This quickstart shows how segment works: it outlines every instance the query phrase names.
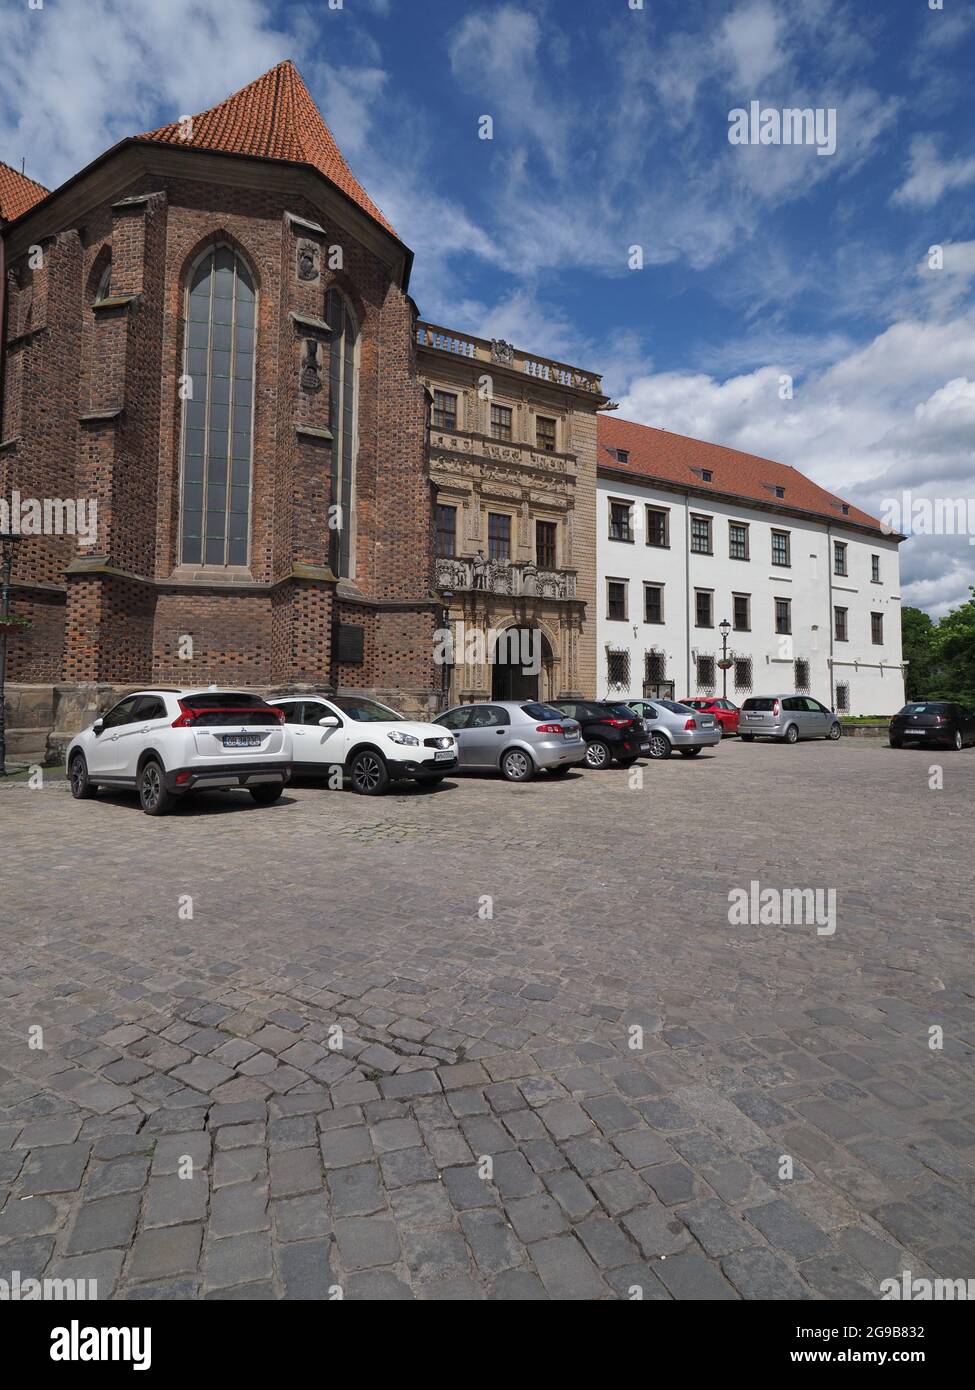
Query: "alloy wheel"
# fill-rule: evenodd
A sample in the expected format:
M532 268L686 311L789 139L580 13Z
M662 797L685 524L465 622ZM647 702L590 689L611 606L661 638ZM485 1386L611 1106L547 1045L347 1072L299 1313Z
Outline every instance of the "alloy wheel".
M374 754L361 754L356 761L353 773L353 781L357 791L368 792L374 792L379 785L383 775L383 769L379 760Z
M513 750L506 754L502 762L502 769L507 779L517 781L526 780L532 769L532 765L527 755L519 750Z
M602 742L597 740L587 745L586 760L587 766L594 769L602 769L608 765L610 757L608 747Z
M141 782L141 798L144 809L151 811L158 805L162 790L162 783L159 768L155 763L149 763L143 771Z

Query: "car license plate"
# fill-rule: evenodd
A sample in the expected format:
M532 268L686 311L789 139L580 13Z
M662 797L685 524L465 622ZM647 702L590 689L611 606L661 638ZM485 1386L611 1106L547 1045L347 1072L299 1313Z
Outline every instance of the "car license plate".
M435 761L442 761L453 760L455 754L450 750L435 751L434 758Z
M564 741L578 741L580 737L580 734L578 730L563 730L563 737Z
M259 747L263 741L261 737L256 735L224 735L222 740L224 748L244 748Z
M701 724L701 728L711 729L714 727L714 723L713 719L702 719Z

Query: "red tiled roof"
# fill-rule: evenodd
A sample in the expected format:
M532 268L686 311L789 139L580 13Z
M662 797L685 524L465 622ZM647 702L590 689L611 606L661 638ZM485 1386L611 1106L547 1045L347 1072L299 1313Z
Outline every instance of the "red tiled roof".
M0 160L0 220L12 221L27 211L46 196L50 191Z
M182 139L178 121L134 138L141 140L312 165L386 230L395 235L393 228L354 177L293 62L286 60L207 111L193 117L193 140Z
M806 512L831 521L848 522L880 531L879 521L816 484L792 467L740 451L606 415L599 414L597 437L597 467L609 468L641 478L689 486L697 493L729 494L744 499L770 503L788 511ZM618 448L630 453L625 465L616 458ZM708 483L701 478L701 470L712 470L712 480ZM776 498L774 488L784 488L784 497Z

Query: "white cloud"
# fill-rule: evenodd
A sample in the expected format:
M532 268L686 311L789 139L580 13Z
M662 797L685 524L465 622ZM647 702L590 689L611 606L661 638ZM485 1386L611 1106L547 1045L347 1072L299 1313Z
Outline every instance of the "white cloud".
M635 377L621 401L621 416L787 463L876 516L883 499L909 487L916 496L975 497L975 383L972 378L972 343L975 338L975 310L941 323L912 319L896 323L869 342L799 380L793 400L779 399L779 377L790 368L784 360L724 379L701 372L659 372ZM905 602L931 607L936 616L966 599L968 586L975 581L975 550L964 538L917 536L904 547L902 558Z
M937 203L946 192L967 187L975 182L975 157L939 158L936 140L932 136L918 135L912 140L909 154L908 175L891 197L895 204L929 208Z
M758 85L780 69L786 61L786 56L780 45L783 20L767 0L747 0L726 17L720 27L719 47L727 54L735 81L750 95L755 94Z

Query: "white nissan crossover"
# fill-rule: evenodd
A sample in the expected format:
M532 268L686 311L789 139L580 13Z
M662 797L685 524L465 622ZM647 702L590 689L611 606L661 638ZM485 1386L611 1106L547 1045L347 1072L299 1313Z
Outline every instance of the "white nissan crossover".
M457 746L454 736L438 724L412 721L388 707L367 698L351 696L321 696L312 694L275 697L275 707L283 711L287 728L293 737L294 776L348 777L353 790L364 795L382 794L395 781L411 780L424 787L435 786L457 767Z
M261 805L277 801L292 772L292 740L281 711L254 694L210 688L192 690L156 689L131 693L71 740L65 759L71 791L76 800L90 798L100 787L137 790L144 813L159 816L171 809L176 798L196 790L243 788Z

